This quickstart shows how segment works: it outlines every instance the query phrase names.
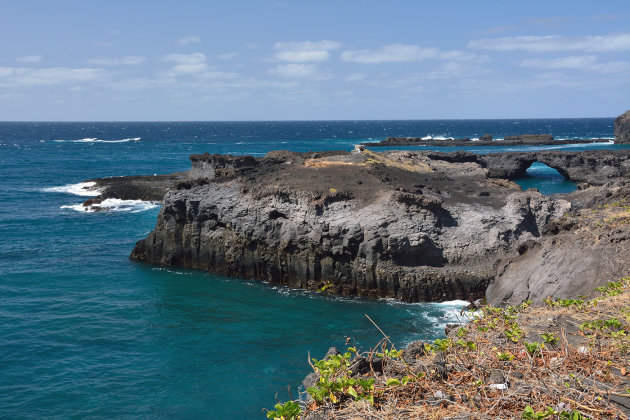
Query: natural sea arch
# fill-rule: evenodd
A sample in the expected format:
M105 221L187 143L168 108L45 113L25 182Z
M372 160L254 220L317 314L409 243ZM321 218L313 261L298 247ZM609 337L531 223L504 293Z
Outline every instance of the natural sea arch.
M514 180L518 184L525 190L529 188L537 188L543 194L548 195L558 193L570 193L577 189L576 183L569 180L555 169L539 161L534 161L526 170L525 176Z

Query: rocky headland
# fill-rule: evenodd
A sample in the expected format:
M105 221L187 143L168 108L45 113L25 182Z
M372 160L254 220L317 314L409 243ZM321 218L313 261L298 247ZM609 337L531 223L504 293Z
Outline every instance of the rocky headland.
M142 197L149 186L155 195L165 194L155 230L136 244L130 258L148 263L196 268L230 276L261 280L269 283L339 294L394 298L410 302L485 298L498 304L547 295L573 296L605 282L611 274L627 272L628 241L629 151L541 152L487 154L391 151L378 153L360 147L353 152L298 153L277 150L262 158L205 154L191 156L191 171L160 177L133 177L127 189L124 177L98 180L107 195L130 198ZM577 192L560 196L545 196L534 190L523 191L513 180L521 177L534 161L544 162L581 186Z

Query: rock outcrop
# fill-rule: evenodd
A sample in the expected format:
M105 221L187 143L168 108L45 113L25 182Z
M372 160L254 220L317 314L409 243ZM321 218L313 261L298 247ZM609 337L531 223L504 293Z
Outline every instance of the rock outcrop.
M570 206L566 200L549 198L533 191L521 191L517 185L505 180L492 178L477 155L399 152L377 154L364 150L357 154L303 154L287 152L272 152L262 159L213 155L193 155L191 177L166 194L155 230L137 244L130 257L139 261L196 268L230 276L263 280L271 283L310 289L322 289L338 294L396 298L406 301L423 301L480 297L494 274L494 262L498 256L506 256L516 244L537 238L545 233L549 222L567 212Z
M555 169L567 179L576 182L584 182L594 185L602 185L614 179L621 177L626 177L630 175L630 151L620 151L598 150L600 151L574 152L551 151L531 152L497 153L483 155L477 159L489 169L489 176L498 178L517 179L525 176L528 168L535 162L541 162Z
M620 144L630 144L630 109L623 114L617 117L614 122L615 143Z
M151 263L195 268L231 276L339 294L397 298L406 301L423 301L478 298L484 296L496 303L543 295L568 295L592 288L627 269L628 249L628 186L630 151L500 153L481 155L463 152L373 152L359 147L355 152L298 153L283 151L269 152L264 158L205 154L191 156L192 166L190 172L158 176L117 177L94 180L105 192L92 203L108 198L157 200L163 195L163 204L155 229L135 246L130 258ZM534 190L523 191L511 181L524 175L527 168L535 161L546 163L571 180L582 183L578 192L564 196L544 196ZM589 219L607 204L623 212L605 215L588 225L575 222ZM584 218L566 218L581 211Z
M523 134L520 135L505 136L504 141L513 142L521 142L524 144L533 143L538 144L542 142L545 143L554 141L553 136L548 134Z
M542 236L533 241L521 244L516 255L497 261L497 271L486 292L487 301L493 305L518 304L523 300L548 297L559 298L573 298L590 293L594 288L613 280L626 276L630 273L630 182L618 181L599 187L592 187L578 191L566 197L572 202L572 211L548 225L548 235Z

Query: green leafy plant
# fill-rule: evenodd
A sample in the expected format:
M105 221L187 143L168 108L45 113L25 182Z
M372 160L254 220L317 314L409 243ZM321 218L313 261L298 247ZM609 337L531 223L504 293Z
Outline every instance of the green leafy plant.
M274 406L275 410L269 410L266 415L268 419L291 420L297 419L302 412L302 409L299 403L295 401L288 401L283 404L279 403Z
M434 346L437 350L441 351L446 352L452 347L452 343L450 339L446 338L448 339L436 339L434 342Z
M497 352L496 354L499 361L509 361L513 360L515 356L512 353L508 352Z
M458 338L462 338L466 336L469 332L466 328L462 327L461 327L456 334L456 335Z
M518 342L518 341L523 335L523 333L520 327L517 323L512 323L504 333L507 338L514 342Z
M524 410L522 414L522 419L530 419L535 420L544 419L557 413L551 407L547 407L544 411L536 412L531 406L527 406Z
M550 345L551 346L555 347L559 340L553 332L548 332L550 333L545 333L541 334L542 339L543 337L544 342Z
M563 411L559 414L559 418L562 420L582 420L586 418L579 412L577 411L572 410L574 411L566 412L568 411Z
M352 354L357 352L356 348L350 347L347 352L337 355L332 355L322 360L312 359L314 371L320 375L314 386L307 388L307 391L317 403L322 403L326 400L336 403L345 398L352 398L356 400L364 399L373 404L375 400L371 392L374 388L374 379L354 379L349 376L350 359ZM395 352L397 357L400 352ZM392 349L389 353L396 351Z
M465 341L462 339L460 339L455 342L456 345L464 348L468 351L473 351L477 349L477 346L475 342L471 341Z
M544 344L541 345L540 343L536 342L524 342L524 345L526 350L529 355L533 357L539 355L540 355L541 350L544 348Z

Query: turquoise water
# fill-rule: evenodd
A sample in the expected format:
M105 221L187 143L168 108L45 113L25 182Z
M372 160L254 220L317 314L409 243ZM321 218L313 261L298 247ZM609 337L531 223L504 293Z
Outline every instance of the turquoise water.
M363 349L376 344L380 335L365 317L368 313L399 347L414 340L440 338L445 323L456 319L461 304L405 304L389 301L335 298L200 272L153 267L132 262L127 258L136 240L145 236L154 226L158 208L135 204L101 213L78 212L69 207L87 199L63 191L51 192L45 188L62 186L101 176L162 173L189 168L189 153L251 153L259 155L273 149L310 150L333 149L350 150L354 144L391 135L447 135L472 137L474 133L514 134L505 127L514 127L513 121L379 122L197 123L0 123L0 352L0 418L110 418L114 417L189 418L240 418L265 417L261 409L275 405L274 393L282 400L289 398L286 388L289 384L295 397L300 380L309 372L307 353L320 357L332 344L342 348L347 337L354 337ZM519 132L562 131L566 136L611 137L612 119L587 120L540 120L519 122ZM587 148L620 148L604 144Z
M537 188L542 194L569 193L575 191L577 187L576 183L569 181L565 178L556 170L540 162L534 162L527 171L527 176L516 181L524 190L531 188Z

